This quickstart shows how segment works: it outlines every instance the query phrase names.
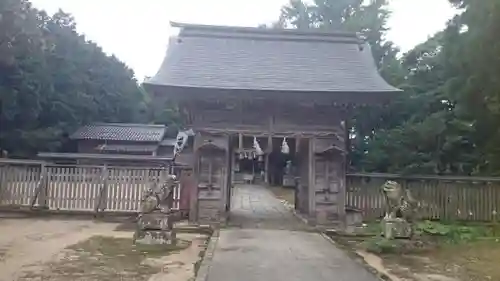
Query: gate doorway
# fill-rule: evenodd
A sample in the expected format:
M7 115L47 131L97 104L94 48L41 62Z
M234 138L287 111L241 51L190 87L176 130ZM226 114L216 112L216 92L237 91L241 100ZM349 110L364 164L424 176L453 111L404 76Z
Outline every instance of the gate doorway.
M286 139L289 149L289 153L287 154L282 153L283 138L273 138L272 143L272 150L270 153L267 161L269 161L268 166L268 177L267 181L270 186L294 187L294 179L297 175L296 174L296 147L296 143L295 139Z
M296 143L296 139L286 139L289 149L289 153L285 154L282 151L283 138L276 137L272 138L271 147L268 147L268 141L267 137L263 137L256 139L264 152L260 157L252 147L253 137L245 136L241 142L241 148L239 148L239 142L237 138L231 142L232 146L232 151L231 155L233 159L231 159L233 171L232 184L228 191L227 195L226 210L231 212L233 200L233 196L237 193L234 189L238 189L238 186L245 185L247 189L252 187L247 185L259 186L264 189L275 188L287 189L287 192L293 192L293 199L297 198L296 178L297 176ZM298 200L293 200L295 205Z

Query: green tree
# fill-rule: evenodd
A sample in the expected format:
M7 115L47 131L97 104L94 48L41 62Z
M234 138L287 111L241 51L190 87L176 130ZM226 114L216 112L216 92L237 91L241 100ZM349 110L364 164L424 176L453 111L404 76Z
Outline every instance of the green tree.
M370 44L381 74L389 82L405 91L387 108L374 108L357 111L352 121L352 152L350 156L353 166L358 170L385 172L477 174L500 174L500 95L500 83L497 78L500 74L500 40L498 36L500 23L500 3L496 0L473 1L469 0L449 0L462 12L449 22L445 29L400 57L396 56L399 50L384 38L389 12L385 1L327 0L316 0L311 3L292 0L282 11L280 19L276 25L283 28L320 28L360 32Z
M387 30L386 24L390 13L387 7L387 0L372 0L368 2L361 0L316 0L309 4L308 2L297 0L292 0L282 8L280 18L273 26L275 27L305 29L315 28L331 30L338 30L356 32L362 34L370 45L376 62L379 68L389 67L392 63L396 62L395 57L398 52L393 43L385 40L385 34Z
M448 25L443 31L403 56L402 63L408 69L407 84L411 90L410 94L416 107L407 107L408 116L400 119L402 123L392 128L376 131L376 137L364 143L365 147L358 167L388 171L403 172L470 174L482 174L493 175L500 174L500 152L498 145L500 138L500 98L498 77L500 73L498 26L500 26L500 4L497 0L474 1L449 1L463 10ZM411 105L410 101L404 105Z
M7 0L0 3L0 95L0 147L9 151L14 156L30 156L41 150L58 150L60 137L63 132L71 131L83 124L91 122L146 122L147 101L145 92L139 87L132 71L115 57L106 55L101 48L76 32L76 23L70 15L60 11L52 16L32 8L29 2L24 0Z

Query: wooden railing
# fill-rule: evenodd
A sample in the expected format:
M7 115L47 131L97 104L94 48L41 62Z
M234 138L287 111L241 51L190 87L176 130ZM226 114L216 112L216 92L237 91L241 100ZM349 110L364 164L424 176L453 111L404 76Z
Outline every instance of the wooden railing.
M347 178L346 205L362 210L365 221L381 218L384 214L385 201L380 186L387 180L394 180L398 182L404 187L410 189L411 193L420 203L420 213L422 218L451 221L456 220L485 221L495 221L499 219L500 203L500 178L478 177L432 176L406 176L390 174L348 174Z
M56 210L96 211L137 212L144 190L154 184L158 184L165 179L169 171L165 169L138 167L140 168L73 165L71 166L47 164L43 162L29 161L0 161L0 206L18 206L41 207ZM179 209L180 191L180 185L174 191L174 209Z

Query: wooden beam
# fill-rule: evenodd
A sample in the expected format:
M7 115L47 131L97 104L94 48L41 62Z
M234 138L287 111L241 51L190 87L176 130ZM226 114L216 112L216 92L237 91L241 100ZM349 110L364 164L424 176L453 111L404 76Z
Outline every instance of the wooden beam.
M260 137L264 137L271 136L281 138L285 137L289 138L293 138L298 136L305 137L328 137L335 136L343 141L344 129L324 130L317 130L305 131L300 129L290 130L282 130L284 131L273 129L272 132L263 128L240 128L236 127L228 128L221 128L202 126L204 127L192 127L197 132L201 132L211 134L217 134L238 135L240 132L243 136Z

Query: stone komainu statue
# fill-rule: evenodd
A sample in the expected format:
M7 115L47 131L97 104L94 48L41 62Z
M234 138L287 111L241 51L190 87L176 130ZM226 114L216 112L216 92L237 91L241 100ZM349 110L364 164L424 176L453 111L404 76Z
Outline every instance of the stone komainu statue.
M154 186L146 190L143 194L141 202L140 207L139 213L141 214L150 213L156 210L160 209L160 205L170 196L176 184L176 179L175 175L169 175L166 181L159 186Z
M167 175L166 180L163 176L161 182L153 184L149 189L144 192L140 205L137 221L137 227L133 237L134 243L145 244L168 244L175 245L176 241L176 236L174 226L174 219L172 210L173 198L173 190L178 183L174 175Z
M404 188L398 183L394 181L386 181L382 187L382 190L385 196L386 202L386 218L402 218L409 222L413 222L416 218L416 215L418 211L419 202L413 198L409 190Z

